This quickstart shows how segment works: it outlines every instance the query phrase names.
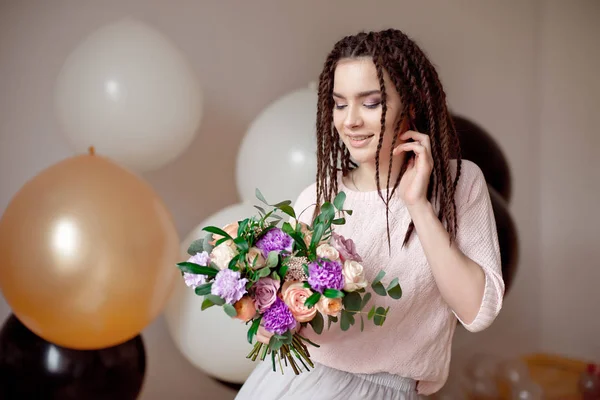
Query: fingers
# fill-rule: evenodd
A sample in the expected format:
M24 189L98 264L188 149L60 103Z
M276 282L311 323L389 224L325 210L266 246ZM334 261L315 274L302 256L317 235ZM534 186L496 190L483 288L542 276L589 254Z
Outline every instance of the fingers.
M412 151L419 155L425 155L427 151L427 150L424 146L417 142L408 142L397 146L394 150L393 154L395 155L399 155L400 153L408 151Z
M406 132L399 136L400 139L406 141L404 140L412 139L428 149L431 150L431 146L430 137L427 135L416 131L410 130L406 131Z

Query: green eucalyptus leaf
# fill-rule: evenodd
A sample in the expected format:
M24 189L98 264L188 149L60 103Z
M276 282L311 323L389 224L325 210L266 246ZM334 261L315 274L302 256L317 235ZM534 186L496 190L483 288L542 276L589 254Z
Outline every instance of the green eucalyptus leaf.
M385 320L385 309L382 307L378 307L375 312L373 319L374 323L378 326L382 326Z
M267 267L261 268L263 269L258 270L258 278L264 278L269 276L271 272L271 270Z
M343 304L345 309L351 311L360 311L361 309L361 304L362 300L360 294L359 294L355 292L350 292L346 294L345 295L343 299Z
M335 198L333 203L335 207L337 210L341 210L343 209L343 205L346 199L346 195L345 192L341 191L342 192L339 192Z
M201 311L203 311L215 305L210 299L207 299L205 298L202 303L201 307Z
M211 293L212 284L214 283L210 282L199 286L195 288L195 291L196 295L203 296Z
M324 320L322 315L320 312L316 312L315 317L309 322L315 332L315 333L320 334L322 333L324 325Z
M234 306L230 304L224 304L223 307L224 310L227 315L233 318L237 316L237 312Z
M342 225L346 223L346 222L345 218L337 218L339 219L334 219L332 222L333 225Z
M378 283L382 280L385 275L386 274L384 270L381 270L376 277L372 282L372 284L374 284Z
M218 305L220 306L225 304L225 300L219 296L210 294L205 296L205 299L210 300L213 304Z
M364 320L363 315L359 316L361 317L361 332L365 331L364 330Z
M194 240L189 246L187 252L189 255L193 256L204 251L204 239L200 239Z
M387 293L391 298L396 299L400 299L402 296L402 290L399 284L396 284L396 285L390 288L389 287Z
M268 255L266 262L266 267L268 268L272 268L276 267L279 262L279 254L275 251L271 251Z
M372 284L372 287L375 292L376 293L381 296L386 296L387 294L387 293L384 286L380 283L382 282L378 282L374 284Z
M370 292L367 292L363 297L362 302L360 308L361 312L363 310L368 303L372 296Z
M258 188L256 188L255 193L255 194L259 201L263 202L264 204L269 205L268 203Z
M371 320L373 317L375 313L376 309L375 305L374 307L373 305L368 314L368 320Z

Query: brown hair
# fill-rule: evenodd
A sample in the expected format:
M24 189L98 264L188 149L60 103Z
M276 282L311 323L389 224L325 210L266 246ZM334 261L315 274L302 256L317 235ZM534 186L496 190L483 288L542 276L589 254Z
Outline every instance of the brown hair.
M427 197L438 209L438 217L449 231L451 243L456 236L457 226L454 196L461 169L460 149L452 118L446 104L446 96L436 71L421 49L400 30L389 29L378 32L361 33L341 39L327 57L319 79L316 129L317 135L317 177L316 181L317 203L316 215L319 211L319 204L325 201L332 201L338 191L337 173L341 170L344 177L357 166L351 159L349 151L345 148L333 123L333 90L335 69L339 59L370 56L375 64L379 80L382 99L381 131L376 158L376 181L379 195L386 205L388 243L391 247L389 227L389 203L406 169L407 162L415 153L407 153L407 157L392 190L387 190L387 199L382 196L379 175L379 161L385 127L387 106L384 82L384 69L403 100L403 109L393 131L397 134L405 117L409 116L412 128L430 137L434 166L430 179ZM450 162L452 155L457 156L457 174L453 180L451 175ZM407 243L414 229L412 220L406 232L403 247ZM392 149L395 145L398 135L394 135ZM392 154L390 154L389 173L392 166ZM390 187L390 173L386 187ZM414 109L414 118L410 116Z

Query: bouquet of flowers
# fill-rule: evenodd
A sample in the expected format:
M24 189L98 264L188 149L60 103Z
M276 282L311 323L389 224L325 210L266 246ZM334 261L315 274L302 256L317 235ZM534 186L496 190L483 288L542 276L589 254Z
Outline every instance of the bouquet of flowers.
M283 374L282 360L292 368L295 374L303 372L296 360L307 370L313 366L307 345L320 346L299 334L302 328L309 324L317 334L322 334L327 316L328 330L332 323L339 323L343 332L356 323L356 316L360 316L360 328L364 329L364 315L376 325L382 326L390 309L374 305L366 312L372 294L366 290L369 284L365 278L361 259L351 238L347 239L335 233L332 226L345 224L344 214L352 215L352 210L344 210L345 192L340 192L332 203L325 202L310 226L299 222L289 200L270 205L257 188L256 196L268 209L255 205L259 213L221 228L210 226L203 228L208 235L191 243L188 252L191 257L186 261L177 264L187 285L195 290L196 295L203 296L202 310L215 306L221 306L226 314L249 324L247 339L251 345L257 336L261 337L247 357L253 360L271 357L274 372L278 363ZM386 286L381 282L385 275L383 269L370 284L375 294L400 299L402 291L396 277ZM281 213L287 214L289 221L284 222Z

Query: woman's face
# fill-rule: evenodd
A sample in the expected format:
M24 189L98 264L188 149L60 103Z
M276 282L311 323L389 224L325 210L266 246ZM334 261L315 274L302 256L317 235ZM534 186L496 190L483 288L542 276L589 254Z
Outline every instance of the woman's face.
M334 76L333 98L335 103L333 114L334 124L343 142L348 149L353 160L360 164L370 163L375 164L377 150L381 128L381 121L382 111L380 86L375 66L371 58L361 58L343 59L338 62ZM402 110L402 104L399 94L390 80L388 74L384 71L384 81L386 93L386 102L387 108L384 137L380 155L380 163L387 166L389 159L394 134L400 134L393 131ZM397 141L396 146L401 142Z

